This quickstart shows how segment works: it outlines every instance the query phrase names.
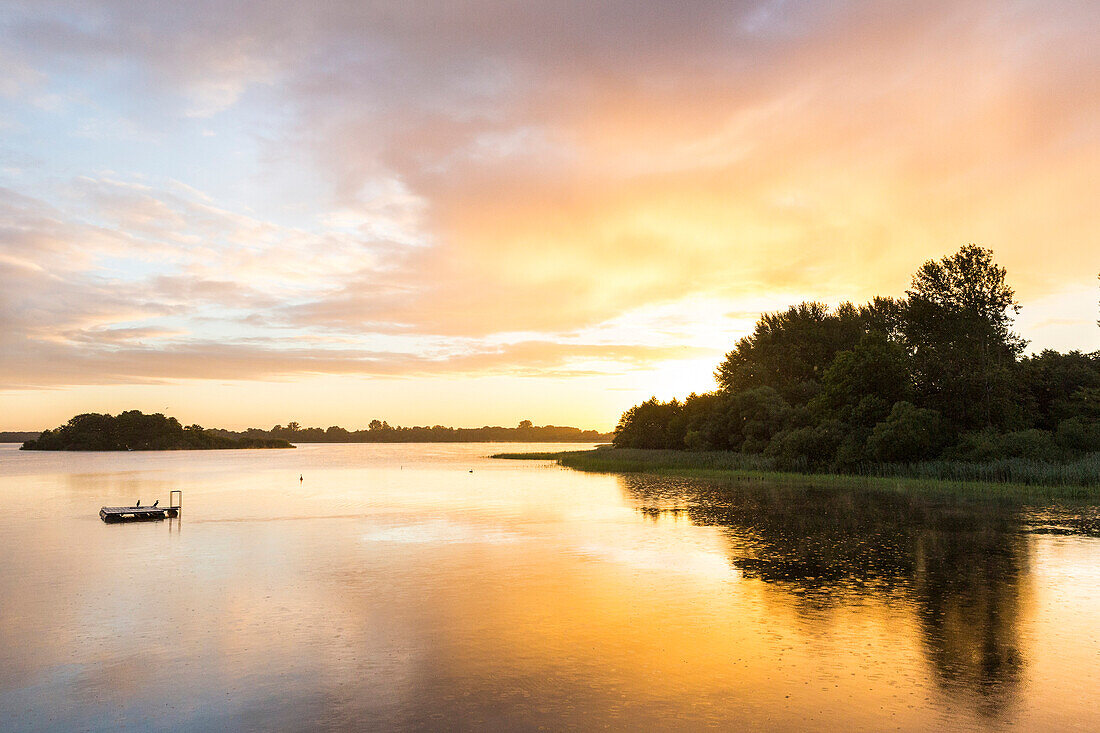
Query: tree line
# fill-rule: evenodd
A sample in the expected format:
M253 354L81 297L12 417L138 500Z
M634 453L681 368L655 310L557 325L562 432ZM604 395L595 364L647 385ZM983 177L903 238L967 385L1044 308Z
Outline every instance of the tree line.
M145 414L136 409L113 416L109 414L89 413L77 415L58 428L44 431L34 439L24 442L21 450L110 451L179 450L253 448L293 448L289 441L273 438L257 438L252 436L236 439L209 431L196 424L185 427L174 417L167 417L161 413Z
M610 441L612 434L572 427L550 425L536 426L529 420L523 420L515 427L486 426L478 428L456 428L439 425L429 426L390 426L388 422L373 419L366 429L350 431L336 425L324 429L317 427L302 427L296 422L275 426L268 430L252 428L239 432L213 430L215 434L238 439L280 439L295 443L393 443L428 442L441 443L474 442L599 442Z
M1027 342L1012 331L1013 316L1020 311L1012 289L989 249L967 244L952 256L926 262L916 271L905 298L876 297L863 305L844 303L835 308L811 301L761 316L752 333L738 341L716 370L717 391L662 403L654 397L624 412L612 440L616 447L733 451L770 456L778 467L793 470L859 471L875 464L940 460L978 462L1014 457L1048 461L1069 460L1100 449L1100 353L1046 351L1024 357Z
M350 431L336 425L327 428L303 427L296 422L275 426L269 430L250 428L241 432L193 425L185 427L174 417L131 410L116 415L88 413L75 416L58 428L37 433L0 433L0 438L9 434L27 450L166 450L173 449L290 447L291 443L533 442L610 442L612 434L564 426L536 426L529 420L523 420L515 427L486 426L479 428L457 428L442 426L390 426L387 421L372 420L366 429Z
M21 443L38 438L41 432L13 431L0 431L0 443Z

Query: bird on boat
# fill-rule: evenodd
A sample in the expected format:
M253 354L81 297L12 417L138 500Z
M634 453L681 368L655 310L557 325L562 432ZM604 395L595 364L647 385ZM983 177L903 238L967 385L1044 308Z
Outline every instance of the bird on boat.
M156 500L152 506L153 508L157 507L159 503L159 499L157 500Z
M138 499L136 504L135 506L136 508L141 506L140 501L140 499Z

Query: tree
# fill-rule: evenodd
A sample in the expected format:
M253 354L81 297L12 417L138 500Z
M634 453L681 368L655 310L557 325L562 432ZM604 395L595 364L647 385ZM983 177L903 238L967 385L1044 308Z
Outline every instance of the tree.
M661 404L654 398L625 412L613 441L619 447L676 448L763 453L781 467L800 469L864 470L870 462L908 462L943 456L952 460L986 460L990 457L1035 457L1054 461L1100 448L1100 354L1044 352L1036 357L1020 358L1026 342L1012 331L1013 317L1020 310L1003 268L995 264L991 250L968 244L951 256L925 262L914 275L906 300L878 297L863 305L844 303L834 309L818 302L803 302L784 311L762 314L752 333L739 340L715 371L719 390Z
M863 330L857 309L849 303L843 304L833 314L827 305L816 302L805 302L784 311L763 314L757 323L752 334L741 339L718 367L715 377L721 389L734 392L759 387L772 387L788 400L803 400L815 391L817 382L837 351L850 347L857 342Z
M846 433L843 425L835 420L827 420L818 424L781 431L775 435L764 451L765 455L775 459L777 466L783 469L790 470L818 469L832 464Z
M682 405L675 399L667 403L661 403L655 397L631 408L624 413L616 429L613 442L616 447L637 448L684 448L684 434L673 429L674 420L682 414ZM681 426L683 421L677 421Z
M911 388L906 354L901 345L887 340L883 333L872 332L864 335L854 349L840 352L825 371L822 381L822 390L811 403L811 408L817 413L834 417L847 424L871 427L884 418L891 405L908 397Z
M790 406L775 389L767 386L738 392L720 394L712 407L711 414L703 421L698 421L691 428L700 431L710 444L717 448L754 453L762 452L774 435L784 428L790 411Z
M924 406L939 410L949 422L963 428L1009 424L1012 417L1012 400L1011 368L1027 342L1011 331L1013 316L1019 309L1012 290L1005 282L1006 270L994 264L992 251L972 244L961 248L955 255L924 263L914 276L909 290L903 329L906 342L912 354L912 367L918 401Z
M908 462L933 458L938 454L943 442L939 413L933 410L919 408L914 404L902 401L895 404L886 420L876 425L867 442L867 451L879 461L892 462Z
M872 302L859 306L846 302L831 310L826 304L806 301L785 311L763 314L751 334L739 340L716 370L715 377L722 391L738 391L760 387L771 387L792 403L805 401L815 394L825 370L840 351L853 349L864 334L879 333L886 341L901 341L905 303L891 298L876 297Z
M1073 351L1063 354L1048 349L1037 355L1026 357L1019 362L1017 372L1017 386L1019 398L1024 404L1028 425L1047 430L1054 430L1061 421L1079 416L1088 411L1089 401L1087 397L1090 390L1100 390L1100 353L1089 354Z
M326 442L348 442L350 438L350 432L339 426L330 426L325 431L325 438Z
M1055 439L1059 446L1071 451L1084 452L1100 451L1100 420L1090 420L1084 417L1074 417L1062 421L1057 427Z
M159 414L145 414L132 409L113 417L108 414L84 414L75 416L65 425L51 431L45 431L37 441L28 441L22 448L30 450L94 450L98 451L149 450L258 447L288 447L283 441L260 440L236 441L206 430L196 423L183 427L176 418Z

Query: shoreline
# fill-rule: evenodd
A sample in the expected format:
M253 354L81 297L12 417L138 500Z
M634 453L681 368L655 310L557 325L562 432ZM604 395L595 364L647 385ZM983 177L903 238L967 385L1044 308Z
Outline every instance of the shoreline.
M889 475L797 472L764 467L766 460L761 456L716 452L597 448L586 451L511 453L495 453L491 458L509 460L552 460L564 467L587 472L641 474L743 483L761 483L828 488L859 488L886 491L964 496L976 498L1021 500L1036 499L1100 500L1100 483L1053 483L942 478L905 475L902 467L895 468L899 473Z
M19 448L20 451L39 453L135 453L168 452L222 451L231 450L284 450L297 448L293 443L286 445L256 446L225 446L191 447L147 448L125 449L112 449L58 448ZM4 443L10 445L18 445L18 443Z

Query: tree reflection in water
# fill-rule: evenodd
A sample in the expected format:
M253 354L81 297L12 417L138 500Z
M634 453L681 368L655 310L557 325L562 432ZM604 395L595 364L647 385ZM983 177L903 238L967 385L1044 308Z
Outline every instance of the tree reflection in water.
M875 596L902 604L914 614L921 632L921 645L938 684L951 696L969 699L978 713L992 717L1008 712L1018 695L1025 664L1019 629L1026 594L1029 548L1019 506L869 490L762 484L730 485L622 474L623 489L639 511L654 519L668 513L686 514L694 524L721 527L728 544L731 561L744 577L760 579L788 593L796 610L813 615L844 605L857 605Z

